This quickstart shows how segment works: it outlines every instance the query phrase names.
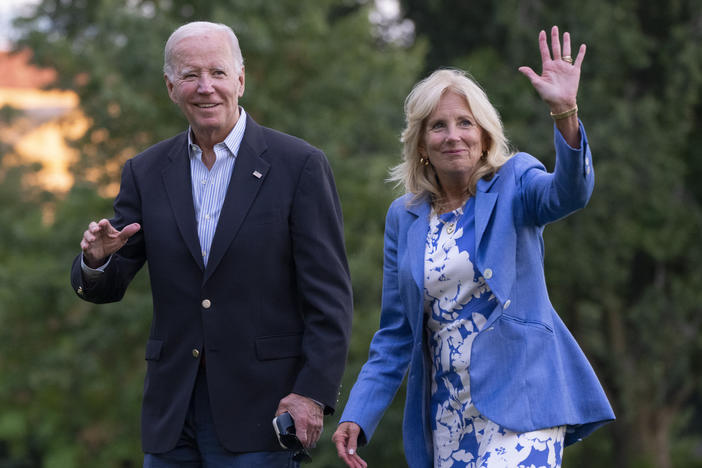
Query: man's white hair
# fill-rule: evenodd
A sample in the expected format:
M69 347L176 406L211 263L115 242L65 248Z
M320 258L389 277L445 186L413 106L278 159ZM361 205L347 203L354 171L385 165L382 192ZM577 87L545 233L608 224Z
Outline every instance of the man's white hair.
M224 24L201 21L196 21L185 24L176 29L171 35L166 43L164 53L164 65L163 70L168 79L173 81L174 77L174 47L177 42L188 37L201 35L210 32L225 32L229 38L235 66L237 73L240 73L244 64L243 58L236 35L230 27Z

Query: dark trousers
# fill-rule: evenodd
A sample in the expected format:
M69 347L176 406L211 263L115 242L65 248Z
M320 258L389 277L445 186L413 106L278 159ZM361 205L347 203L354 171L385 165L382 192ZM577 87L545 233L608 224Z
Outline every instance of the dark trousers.
M168 452L160 454L145 454L143 468L248 468L261 467L284 468L299 468L299 463L292 460L292 453L287 451L234 453L227 450L220 444L214 426L209 400L206 373L202 367L198 374L186 420L179 440L175 448Z

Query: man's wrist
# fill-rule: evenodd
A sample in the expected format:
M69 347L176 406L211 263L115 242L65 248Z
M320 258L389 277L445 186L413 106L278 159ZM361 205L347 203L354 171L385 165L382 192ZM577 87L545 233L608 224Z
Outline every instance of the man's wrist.
M111 260L111 256L107 258L105 262L101 265L98 265L96 269L88 265L85 261L85 257L83 253L81 253L81 268L84 278L88 280L97 278L104 274L104 270L107 266Z

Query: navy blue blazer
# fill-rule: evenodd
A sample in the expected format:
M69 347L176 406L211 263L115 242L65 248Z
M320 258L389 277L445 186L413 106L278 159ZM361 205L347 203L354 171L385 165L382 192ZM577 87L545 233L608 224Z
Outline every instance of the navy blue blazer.
M206 268L201 257L195 219L186 132L155 145L125 163L111 223L118 229L137 221L142 227L112 259L97 282L85 282L81 274L80 256L72 263L71 284L82 298L95 303L119 301L139 268L147 261L153 298L153 319L146 348L147 367L142 408L142 444L145 452L159 453L172 449L180 436L202 354L205 350L208 385L215 426L222 445L234 452L279 450L271 422L280 400L292 391L323 403L327 414L334 411L347 353L352 313L352 296L343 236L342 213L331 169L323 153L301 140L261 126L249 118L223 206Z
M583 353L555 311L548 298L543 266L544 252L542 233L544 226L586 205L594 185L591 154L582 125L580 150L569 147L557 130L555 138L557 160L554 173L548 173L539 161L526 153L517 153L489 180L479 180L475 197L475 267L481 272L498 303L472 344L470 372L471 396L476 407L487 418L513 431L522 432L568 424L565 443L572 444L615 416L597 378ZM410 467L430 467L433 463L433 445L428 410L431 370L425 351L423 272L425 245L431 207L427 199L413 204L410 194L393 201L386 218L383 290L380 328L372 340L369 357L352 390L340 420L358 423L369 441L382 415L394 396L409 365L408 385L403 426L405 454Z

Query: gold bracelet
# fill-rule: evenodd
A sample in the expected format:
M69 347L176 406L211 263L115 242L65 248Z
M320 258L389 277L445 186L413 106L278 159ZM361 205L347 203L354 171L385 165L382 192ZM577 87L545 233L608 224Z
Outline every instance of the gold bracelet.
M561 120L576 114L578 110L577 104L575 107L569 110L556 114L550 112L550 116L555 120Z

